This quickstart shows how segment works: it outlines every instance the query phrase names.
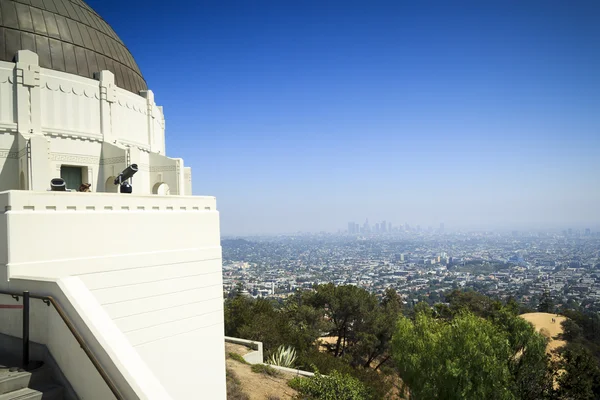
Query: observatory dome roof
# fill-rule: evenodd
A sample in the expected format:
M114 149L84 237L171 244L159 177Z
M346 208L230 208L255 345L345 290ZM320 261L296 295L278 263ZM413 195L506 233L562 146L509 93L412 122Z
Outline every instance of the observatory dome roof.
M82 0L0 0L0 61L12 62L18 50L30 50L38 54L41 67L73 74L93 79L94 73L104 70L110 70L115 76L116 86L137 94L141 90L147 90L146 82L130 52L113 30L95 11Z

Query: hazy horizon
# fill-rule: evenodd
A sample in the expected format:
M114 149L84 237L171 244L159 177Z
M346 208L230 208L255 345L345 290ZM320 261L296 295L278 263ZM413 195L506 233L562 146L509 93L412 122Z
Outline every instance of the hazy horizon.
M175 14L172 3L131 0L127 2L89 0L90 5L107 19L132 52L166 117L167 155L182 158L192 169L194 195L216 195L223 234L337 231L352 221L362 224L366 220L436 227L443 221L448 229L599 229L600 220L600 1L493 1L361 2L201 1L181 0L177 6L187 11ZM145 23L144 36L125 14Z

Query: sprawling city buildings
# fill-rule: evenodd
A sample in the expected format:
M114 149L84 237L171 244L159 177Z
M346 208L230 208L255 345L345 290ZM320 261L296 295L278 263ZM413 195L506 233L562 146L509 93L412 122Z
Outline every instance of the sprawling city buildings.
M393 287L404 297L406 303L413 304L418 301L443 302L443 293L458 288L472 288L491 296L503 298L511 295L534 308L543 292L548 292L558 304L575 304L585 307L600 307L600 232L570 230L554 233L531 233L514 231L506 234L490 233L453 233L402 231L358 234L350 224L348 231L337 235L328 234L270 237L230 238L223 241L224 269L224 289L227 293L241 283L251 296L285 297L298 288L309 288L314 284L329 282L356 285L376 293L383 293L386 288Z

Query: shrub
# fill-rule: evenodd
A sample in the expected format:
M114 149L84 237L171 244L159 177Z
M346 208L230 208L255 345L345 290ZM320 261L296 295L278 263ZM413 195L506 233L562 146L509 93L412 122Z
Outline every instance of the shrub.
M361 381L366 388L372 398L382 399L389 398L393 385L390 381L382 370L378 371L358 367L354 369L351 365L349 360L345 357L335 357L330 353L319 352L315 350L306 354L302 354L299 358L296 364L300 369L313 372L317 372L327 375L335 371L343 375L349 375Z
M276 376L280 375L278 371L268 365L262 364L254 364L251 366L251 370L256 373L262 373L266 375L272 376Z
M331 354L332 353L322 352L315 349L304 354L301 354L296 363L296 365L299 369L314 372L318 371L326 375L333 371L337 371L343 374L352 374L353 369L348 358L344 357L336 357Z
M351 376L334 371L330 375L326 376L316 372L314 376L309 378L303 378L297 377L288 382L289 386L298 391L302 399L337 400L368 400L370 397L364 385L357 379Z
M288 368L292 367L297 357L295 349L291 346L287 347L281 345L276 351L269 359L269 364L284 367L288 367Z
M249 364L240 354L232 352L229 352L228 354L229 358L230 358L243 364Z

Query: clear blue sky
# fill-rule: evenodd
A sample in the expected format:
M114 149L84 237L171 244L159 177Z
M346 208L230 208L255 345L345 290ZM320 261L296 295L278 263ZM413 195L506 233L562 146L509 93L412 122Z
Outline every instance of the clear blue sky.
M436 226L442 221L450 228L600 227L600 1L492 1L297 1L275 0L213 1L87 0L111 24L130 49L167 117L167 152L193 168L194 195L217 195L223 233L238 233L337 230L350 221L378 220Z

